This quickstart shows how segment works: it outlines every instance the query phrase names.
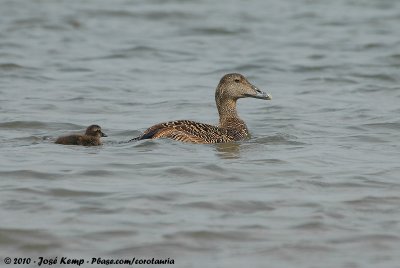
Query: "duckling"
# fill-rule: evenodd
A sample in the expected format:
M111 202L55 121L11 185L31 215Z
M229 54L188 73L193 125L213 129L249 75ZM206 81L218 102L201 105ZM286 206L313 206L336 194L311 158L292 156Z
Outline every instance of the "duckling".
M107 137L107 135L106 134L102 132L101 127L97 125L90 125L86 130L85 134L83 135L76 134L67 136L63 136L58 138L55 143L57 144L70 145L74 145L93 146L97 146L102 144L100 138L103 137Z
M162 138L167 138L183 142L200 143L204 144L209 143L223 143L242 140L250 137L248 129L244 121L238 117L236 106L237 99L250 97L265 100L271 100L271 96L260 90L249 82L244 76L238 73L231 73L223 76L220 81L216 89L215 96L215 100L219 115L219 125L217 126L186 120L180 120L161 123L155 125L145 130L143 134L138 137L132 139L129 141L138 140Z

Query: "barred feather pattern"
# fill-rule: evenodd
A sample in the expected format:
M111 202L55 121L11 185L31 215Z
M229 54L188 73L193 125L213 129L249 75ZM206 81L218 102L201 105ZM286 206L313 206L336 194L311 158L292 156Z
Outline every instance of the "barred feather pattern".
M236 125L230 124L231 128L222 128L212 125L186 120L178 120L157 124L146 130L142 135L131 140L155 139L158 138L168 138L182 142L199 143L222 143L235 141L244 139L244 138L248 137L248 131L246 126L242 120L236 120Z

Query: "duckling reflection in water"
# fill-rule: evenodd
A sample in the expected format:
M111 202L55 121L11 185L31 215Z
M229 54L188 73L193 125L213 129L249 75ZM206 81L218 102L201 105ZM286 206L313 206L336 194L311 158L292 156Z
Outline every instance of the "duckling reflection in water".
M244 121L238 117L236 106L237 99L250 97L265 100L271 100L271 96L263 92L249 82L243 75L236 73L231 73L223 76L216 89L215 95L215 99L219 115L219 125L217 126L186 120L180 120L161 123L155 125L145 130L141 136L132 139L129 141L138 140L162 138L167 138L183 142L200 143L223 143L242 140L250 137L248 129Z
M84 135L74 134L76 135L63 136L58 138L55 143L57 144L70 145L95 146L97 146L102 144L100 138L103 137L107 137L107 135L106 134L102 132L101 127L97 125L90 125L86 130L85 134Z

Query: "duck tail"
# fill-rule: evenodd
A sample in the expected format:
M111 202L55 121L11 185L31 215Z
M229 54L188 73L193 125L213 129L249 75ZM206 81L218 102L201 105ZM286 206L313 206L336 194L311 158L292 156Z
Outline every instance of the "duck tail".
M133 138L128 141L129 142L138 141L136 140L141 140L142 139L141 136L139 136L134 138Z
M148 139L153 139L155 135L158 131L160 129L156 128L155 129L151 129L147 131L145 131L145 133L140 136L134 138L130 140L129 141L129 142L134 141Z

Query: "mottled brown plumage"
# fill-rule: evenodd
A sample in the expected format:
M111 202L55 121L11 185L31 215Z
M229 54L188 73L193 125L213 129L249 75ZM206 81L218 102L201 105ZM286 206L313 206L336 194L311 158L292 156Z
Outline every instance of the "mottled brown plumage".
M96 125L90 125L86 130L85 134L84 135L74 134L76 135L63 136L58 138L55 143L59 144L68 145L73 145L92 146L97 146L102 144L100 138L103 137L107 137L107 135L103 133L100 126Z
M236 101L240 98L250 97L268 100L272 99L269 95L261 91L253 85L241 74L233 73L222 77L216 89L215 96L216 103L219 114L219 125L217 126L186 120L181 120L168 122L157 124L147 129L142 135L131 140L137 140L163 138L168 138L183 142L202 143L222 143L241 140L249 137L249 132L245 123L238 117L236 109Z

